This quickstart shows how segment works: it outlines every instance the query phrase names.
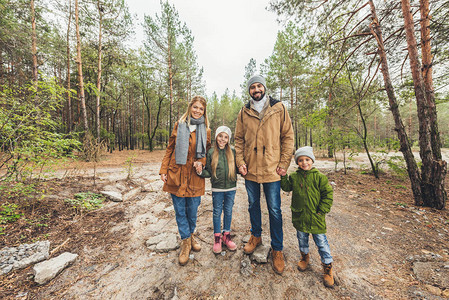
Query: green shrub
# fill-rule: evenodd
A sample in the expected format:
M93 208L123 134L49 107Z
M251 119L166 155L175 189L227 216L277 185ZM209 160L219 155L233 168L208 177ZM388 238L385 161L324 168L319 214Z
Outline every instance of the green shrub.
M3 224L10 223L14 222L22 216L22 214L18 212L17 211L18 205L13 203L5 203L0 206L0 224Z
M75 211L78 212L89 211L97 209L102 207L103 205L104 197L100 194L93 193L91 192L83 192L75 194L73 199L66 199L65 202L70 204Z

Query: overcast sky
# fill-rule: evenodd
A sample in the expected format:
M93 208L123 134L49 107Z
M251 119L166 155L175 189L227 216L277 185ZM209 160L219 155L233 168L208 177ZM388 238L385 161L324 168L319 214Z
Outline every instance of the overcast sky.
M180 21L185 22L195 38L194 45L198 58L198 64L204 68L204 77L206 84L206 90L208 97L215 91L219 97L224 93L225 89L229 88L231 94L234 89L240 95L240 85L243 81L245 67L252 57L256 60L258 66L271 55L276 38L277 32L282 28L277 23L275 14L266 10L269 0L230 0L224 1L220 0L168 0L170 4L174 5L179 14ZM140 46L144 37L142 26L144 14L151 16L160 15L160 0L126 0L132 14L137 14L138 20L136 24L136 41Z

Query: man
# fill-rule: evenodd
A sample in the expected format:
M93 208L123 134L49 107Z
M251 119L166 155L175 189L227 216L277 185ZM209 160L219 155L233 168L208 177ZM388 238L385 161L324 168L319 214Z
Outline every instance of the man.
M261 224L260 191L260 185L262 184L267 204L269 215L273 268L276 273L282 274L285 266L283 254L283 237L280 186L280 177L285 175L290 164L294 148L293 142L294 138L292 126L288 111L280 101L274 99L266 94L266 81L261 75L255 75L249 79L247 86L251 100L240 110L237 120L235 135L236 162L240 172L245 178L245 185L248 197L251 226L251 236L248 242L244 247L244 252L249 255L262 243L261 236L262 229Z

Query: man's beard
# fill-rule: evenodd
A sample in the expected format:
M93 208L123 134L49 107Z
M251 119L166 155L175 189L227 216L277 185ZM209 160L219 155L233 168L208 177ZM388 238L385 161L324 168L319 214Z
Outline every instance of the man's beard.
M253 100L255 101L259 101L263 99L265 95L264 91L263 93L261 92L257 92L259 93L255 93L252 95L250 95ZM260 98L256 99L255 96L259 95L260 93Z

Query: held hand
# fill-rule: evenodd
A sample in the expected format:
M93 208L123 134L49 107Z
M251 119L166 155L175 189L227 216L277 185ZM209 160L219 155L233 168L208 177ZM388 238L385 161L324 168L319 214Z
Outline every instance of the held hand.
M195 168L197 173L200 174L202 171L203 166L201 162L197 161L196 160L193 164L194 168Z
M284 169L280 167L278 167L276 171L278 175L283 176L285 176L287 173L288 172Z
M247 168L245 164L243 166L242 164L239 168L239 171L242 176L245 176L247 173Z
M167 182L167 174L161 174L160 176L161 180L165 183Z

